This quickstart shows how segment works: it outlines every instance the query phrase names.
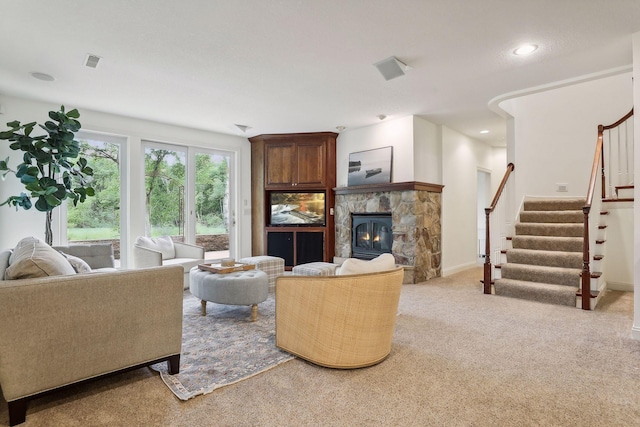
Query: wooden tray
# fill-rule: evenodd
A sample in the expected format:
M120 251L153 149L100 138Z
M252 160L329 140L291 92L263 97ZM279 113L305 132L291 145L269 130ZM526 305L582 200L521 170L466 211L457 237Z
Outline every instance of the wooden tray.
M222 266L221 263L205 263L197 265L200 270L221 274L227 274L233 272L250 270L255 268L254 264L235 263L235 266Z

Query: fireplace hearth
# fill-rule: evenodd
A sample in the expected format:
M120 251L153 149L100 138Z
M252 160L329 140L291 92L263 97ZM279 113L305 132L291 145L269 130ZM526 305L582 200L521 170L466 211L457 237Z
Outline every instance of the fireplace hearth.
M392 217L390 213L386 214L360 214L352 213L352 257L367 260L372 259L383 253L391 253L393 244L392 221Z

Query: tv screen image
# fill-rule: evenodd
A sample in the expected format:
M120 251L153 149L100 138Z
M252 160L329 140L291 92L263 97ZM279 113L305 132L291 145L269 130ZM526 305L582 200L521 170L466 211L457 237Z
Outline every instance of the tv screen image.
M325 225L325 196L324 192L271 192L270 197L271 210L270 217L270 225L316 225L321 226Z

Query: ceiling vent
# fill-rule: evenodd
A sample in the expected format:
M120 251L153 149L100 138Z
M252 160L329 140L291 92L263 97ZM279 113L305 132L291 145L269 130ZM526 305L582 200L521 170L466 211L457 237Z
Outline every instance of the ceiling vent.
M101 59L101 57L92 54L88 54L85 62L85 66L96 69Z
M406 70L410 68L409 66L393 56L373 64L387 81L404 75Z

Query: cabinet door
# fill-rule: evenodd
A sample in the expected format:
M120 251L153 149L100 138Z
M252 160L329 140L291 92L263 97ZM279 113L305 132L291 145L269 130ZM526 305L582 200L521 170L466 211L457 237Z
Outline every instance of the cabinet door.
M325 146L321 140L316 142L299 142L297 145L297 175L296 185L317 187L324 186L325 180Z
M268 144L265 148L265 187L285 187L294 185L296 181L293 171L297 172L297 166L295 160L296 146L292 143L279 143L275 144Z

